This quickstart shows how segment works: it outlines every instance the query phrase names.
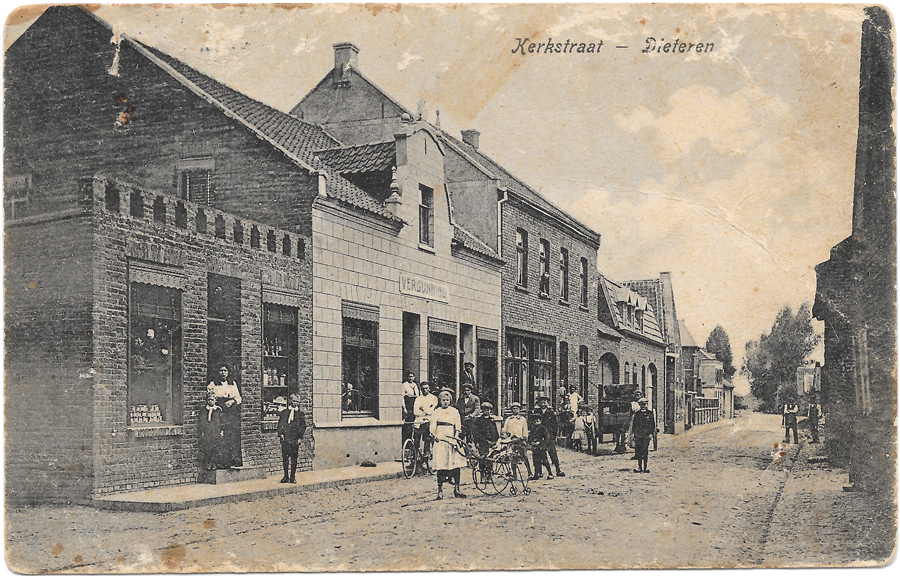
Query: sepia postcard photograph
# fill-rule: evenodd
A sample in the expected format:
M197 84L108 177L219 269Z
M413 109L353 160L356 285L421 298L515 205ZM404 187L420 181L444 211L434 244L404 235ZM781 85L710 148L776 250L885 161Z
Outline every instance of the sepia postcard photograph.
M894 21L887 7L861 4L46 4L8 7L3 36L4 533L6 569L18 573L190 573L510 571L629 569L885 567L894 562L897 542L897 239Z

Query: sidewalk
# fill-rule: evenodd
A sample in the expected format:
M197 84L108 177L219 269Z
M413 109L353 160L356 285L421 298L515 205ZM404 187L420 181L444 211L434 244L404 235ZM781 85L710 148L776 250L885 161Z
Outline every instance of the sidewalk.
M357 466L301 472L296 474L297 484L280 484L281 472L263 479L223 484L190 484L105 496L93 500L93 507L103 510L152 512L168 512L201 506L266 498L292 493L309 491L330 487L396 478L402 475L401 463L396 462L382 462L371 468Z
M882 498L875 494L859 492L844 492L843 487L847 482L847 471L831 466L826 460L823 444L809 444L806 438L801 438L801 445L772 516L771 525L763 554L762 567L860 567L883 566L890 562L895 555L896 533L896 505L891 498Z

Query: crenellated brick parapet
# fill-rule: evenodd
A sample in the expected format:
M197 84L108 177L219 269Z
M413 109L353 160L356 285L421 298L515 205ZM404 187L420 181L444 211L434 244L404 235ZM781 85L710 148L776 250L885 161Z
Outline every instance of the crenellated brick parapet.
M82 177L79 181L79 212L107 213L140 221L148 225L180 229L186 232L211 237L252 250L258 250L301 260L306 259L306 239L301 235L231 214L210 206L206 206L165 193L151 190L102 175Z

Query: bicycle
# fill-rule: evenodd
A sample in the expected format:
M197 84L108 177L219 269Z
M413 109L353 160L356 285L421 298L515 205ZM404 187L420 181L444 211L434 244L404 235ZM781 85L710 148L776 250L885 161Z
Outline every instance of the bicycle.
M432 452L427 449L427 439L426 441L426 450L420 450L418 441L428 434L417 431L415 423L405 423L404 426L409 426L413 427L413 432L410 438L404 441L402 446L401 457L402 468L404 477L408 479L416 475L417 472L421 471L428 475L433 476L435 473L431 465L433 457Z
M524 462L519 454L508 446L510 441L500 441L501 448L492 450L487 456L481 456L475 451L473 446L465 443L458 437L454 436L451 440L441 438L437 440L449 443L458 453L466 458L468 467L472 470L473 483L479 491L486 495L503 495L509 487L509 495L514 496L520 493L524 495L530 494L531 490L528 486L529 477Z

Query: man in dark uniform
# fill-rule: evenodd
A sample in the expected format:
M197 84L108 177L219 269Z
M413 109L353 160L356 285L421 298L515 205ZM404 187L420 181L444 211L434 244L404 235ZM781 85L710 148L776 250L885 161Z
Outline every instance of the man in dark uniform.
M560 477L565 477L565 474L561 471L555 442L558 432L558 422L556 414L550 407L550 397L542 396L537 399L538 408L535 413L540 414L543 428L547 431L547 435L551 440L547 446L547 452L550 460L554 466L556 471L556 475ZM548 479L553 477L548 475Z
M467 382L462 385L463 394L461 394L457 404L457 409L460 416L462 427L462 431L461 438L466 442L472 443L471 428L473 423L480 414L480 399L472 392L473 388L472 384Z
M295 475L298 461L299 444L305 434L306 424L304 415L300 408L300 397L296 394L291 394L289 398L289 407L281 412L277 428L277 433L281 443L284 473L281 483L296 483Z
M799 444L797 421L799 410L799 406L793 396L789 396L783 408L783 425L785 429L785 438L784 442L789 445L790 441L790 432L793 431L794 444Z
M649 473L648 464L649 447L652 437L656 430L656 423L652 412L648 410L648 399L643 397L638 400L639 410L633 415L631 427L634 439L635 451L638 463L638 469L633 470L636 473L640 472Z

